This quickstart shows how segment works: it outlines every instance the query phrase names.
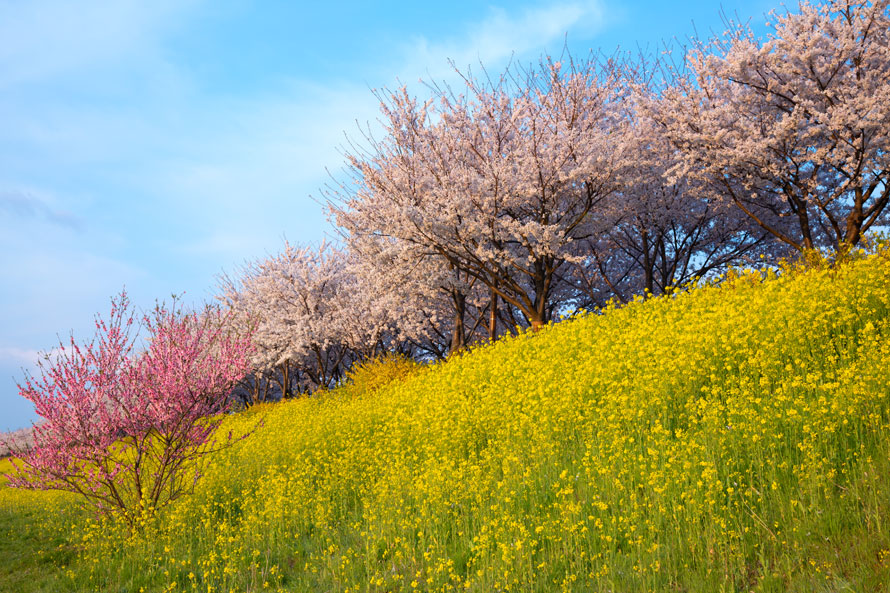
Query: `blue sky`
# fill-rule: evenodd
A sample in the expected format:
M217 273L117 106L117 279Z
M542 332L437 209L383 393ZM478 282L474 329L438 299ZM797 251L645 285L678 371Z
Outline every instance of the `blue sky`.
M722 30L719 9L761 22L764 13L781 5L772 1L682 2L589 0L541 2L250 2L235 0L80 1L0 0L0 351L0 430L20 428L35 419L30 403L19 396L16 384L38 356L73 331L77 337L90 337L94 313L108 311L109 298L125 286L140 309L178 292L194 303L211 298L217 274L278 249L284 237L293 242L318 242L330 229L319 205L311 198L341 166L344 132L357 137L356 122L374 122L378 106L370 89L405 84L422 92L418 79L453 80L449 58L462 67L482 61L489 69L500 69L511 56L530 61L544 52L558 53L566 41L577 56L591 49L654 47L662 40Z

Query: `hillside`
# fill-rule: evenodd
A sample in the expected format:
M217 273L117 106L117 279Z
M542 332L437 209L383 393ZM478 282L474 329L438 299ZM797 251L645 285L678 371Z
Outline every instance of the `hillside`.
M65 497L42 502L70 523L28 531L54 535L59 556L40 582L16 584L49 590L348 591L840 591L890 591L890 268L887 251L832 269L738 274L720 284L591 314L475 349L440 365L421 367L392 363L364 369L355 383L318 397L253 408L226 421L222 429L241 433L264 421L254 434L212 459L193 496L181 500L138 537L115 532L74 511ZM0 522L9 547L22 525L34 525L38 496L0 489Z

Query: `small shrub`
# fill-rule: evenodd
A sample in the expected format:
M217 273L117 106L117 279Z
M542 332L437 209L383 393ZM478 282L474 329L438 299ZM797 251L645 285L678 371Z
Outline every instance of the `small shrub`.
M351 395L358 396L372 394L393 381L403 380L415 373L421 367L418 363L403 355L389 353L382 355L376 356L355 364L345 376L345 387Z

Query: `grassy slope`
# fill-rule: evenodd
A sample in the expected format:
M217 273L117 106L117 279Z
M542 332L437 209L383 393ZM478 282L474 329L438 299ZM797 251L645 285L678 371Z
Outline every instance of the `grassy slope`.
M70 535L67 529L72 511L66 503L66 497L55 494L12 491L5 487L6 480L2 473L13 470L10 459L0 459L0 559L0 592L43 591L50 592L59 590L59 581L62 567L68 564L74 557L74 552L68 540Z
M349 386L320 398L277 405L232 418L227 429L246 430L263 414L266 423L253 436L213 459L195 494L169 510L147 536L127 539L71 514L82 546L67 577L62 569L43 574L61 590L243 590L334 591L456 590L881 591L890 581L890 262L885 254L836 270L816 270L759 283L752 277L579 319L485 347L374 391ZM22 501L0 489L0 526L10 549L34 549L28 526L37 525ZM76 538L67 538L60 551L70 556ZM37 571L36 564L25 562L15 571ZM0 572L0 590L14 589Z

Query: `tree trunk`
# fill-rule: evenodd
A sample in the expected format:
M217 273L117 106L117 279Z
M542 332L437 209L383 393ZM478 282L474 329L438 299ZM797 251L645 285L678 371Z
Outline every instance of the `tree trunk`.
M857 188L853 207L846 220L846 226L844 235L839 243L838 248L839 255L845 255L859 243L861 239L861 230L864 219L863 211L864 195L861 188Z
M287 361L285 361L282 366L282 399L287 399L291 396L290 389L290 380L289 365Z
M551 262L543 258L536 261L534 267L535 274L534 279L535 293L534 310L532 315L529 319L534 332L539 331L547 321L549 300L553 274L553 267Z
M653 259L650 254L649 247L649 239L647 230L643 229L641 234L641 238L643 255L644 281L644 289L646 293L645 297L651 295L654 291L654 273L653 269L654 265Z
M490 293L490 305L488 329L489 336L492 341L496 339L497 335L498 302L498 297L496 292L492 289Z
M265 379L262 383L262 392L261 401L265 403L268 399L268 394L270 387L270 381ZM259 374L258 377L262 377ZM259 384L258 387L259 390Z
M455 318L451 346L449 354L457 352L464 348L465 344L465 332L464 321L466 305L466 296L456 290L452 290L452 299L454 307Z

